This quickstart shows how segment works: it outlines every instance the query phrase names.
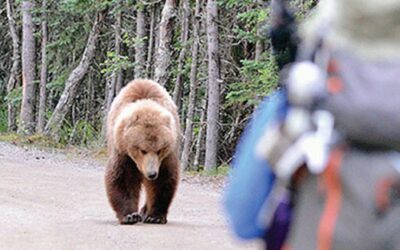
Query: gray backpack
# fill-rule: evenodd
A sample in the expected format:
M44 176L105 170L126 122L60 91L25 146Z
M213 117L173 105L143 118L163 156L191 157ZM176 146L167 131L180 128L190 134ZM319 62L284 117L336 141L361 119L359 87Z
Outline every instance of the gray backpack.
M321 174L311 174L301 175L301 182L297 176L295 189L293 215L287 242L289 249L319 249L323 250L334 249L342 250L346 249L357 250L400 249L400 152L400 112L400 61L390 62L367 62L343 52L334 52L328 71L327 89L329 93L316 105L320 108L331 112L335 120L335 127L344 138L344 142L336 146L330 154L327 166Z
M327 97L322 104L323 109L330 111L335 118L335 123L337 128L349 142L373 148L383 148L400 150L400 60L392 62L373 62L362 60L349 53L337 52L333 55L329 75L328 84L343 84Z
M308 250L313 249L327 250L331 249L344 250L379 250L400 249L400 177L398 169L400 161L399 153L361 150L354 147L337 149L332 153L327 167L321 175L306 175L297 189L294 201L295 205L287 243L290 249Z

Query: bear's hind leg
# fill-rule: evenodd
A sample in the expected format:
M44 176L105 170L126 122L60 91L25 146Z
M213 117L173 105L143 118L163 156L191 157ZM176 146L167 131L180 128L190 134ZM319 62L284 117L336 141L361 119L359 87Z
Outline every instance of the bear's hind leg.
M120 224L134 224L143 220L138 212L138 206L141 184L141 177L139 173L134 173L136 169L133 162L128 159L118 161L114 161L110 159L106 171L105 182L107 194L110 203L115 212Z

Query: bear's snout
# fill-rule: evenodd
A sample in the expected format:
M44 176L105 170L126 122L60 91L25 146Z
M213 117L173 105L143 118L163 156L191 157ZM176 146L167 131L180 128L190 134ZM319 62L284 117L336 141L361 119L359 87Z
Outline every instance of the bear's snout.
M150 171L146 172L146 177L150 180L155 180L158 176L158 172L154 171Z
M142 164L142 168L141 170L146 179L150 180L154 180L158 177L160 165L161 163L158 155L154 153L150 152L144 155Z

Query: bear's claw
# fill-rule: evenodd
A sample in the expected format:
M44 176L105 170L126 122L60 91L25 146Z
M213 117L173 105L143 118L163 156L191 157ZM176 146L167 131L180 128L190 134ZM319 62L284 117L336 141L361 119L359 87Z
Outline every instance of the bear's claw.
M146 217L143 222L145 223L154 224L165 224L167 223L167 219L163 216L159 215L160 216L152 216L150 215Z
M123 217L121 221L121 224L135 224L142 221L142 217L137 212L133 212L135 213L128 214Z

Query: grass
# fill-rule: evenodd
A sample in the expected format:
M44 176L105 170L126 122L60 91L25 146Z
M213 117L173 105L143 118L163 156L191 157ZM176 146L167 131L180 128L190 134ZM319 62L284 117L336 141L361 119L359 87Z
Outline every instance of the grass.
M2 132L6 132L7 130L7 112L5 108L2 108L0 105L0 133Z
M225 164L223 164L214 169L207 171L204 170L204 166L200 166L198 171L190 170L192 171L184 171L189 175L193 175L210 176L210 177L217 176L227 176L229 172L230 168L229 165Z
M15 133L0 133L0 141L3 141L11 143L17 145L21 145L25 146L32 145L39 147L50 148L54 148L61 149L66 148L66 145L59 143L56 142L50 138L44 135L38 134L36 134L28 136L22 135Z
M106 159L107 155L107 151L105 147L101 146L84 146L78 145L78 146L67 144L59 143L44 135L40 134L36 134L28 136L21 135L16 133L0 133L0 141L8 142L9 143L20 146L33 147L46 150L47 149L59 149L64 151L67 153L71 153L77 152L81 153L83 152L88 155L96 159L101 160Z

